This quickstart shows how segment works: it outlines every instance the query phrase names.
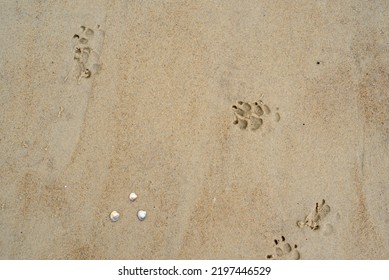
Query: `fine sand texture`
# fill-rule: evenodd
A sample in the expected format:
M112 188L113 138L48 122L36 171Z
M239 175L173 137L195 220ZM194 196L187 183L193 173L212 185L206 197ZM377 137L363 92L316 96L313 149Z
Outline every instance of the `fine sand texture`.
M79 0L75 1L1 0L0 16L0 259L389 259L389 1L273 0L179 0ZM113 223L109 216L113 210L121 214L119 220ZM147 211L144 222L137 219L137 210ZM131 191L139 195L133 203L128 199Z

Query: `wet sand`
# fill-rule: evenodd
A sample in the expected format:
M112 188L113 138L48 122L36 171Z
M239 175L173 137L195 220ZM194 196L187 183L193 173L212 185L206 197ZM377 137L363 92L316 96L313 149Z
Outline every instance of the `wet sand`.
M0 13L0 259L389 259L389 16L389 3L385 1L241 1L62 1L56 2L26 1L3 1ZM113 210L121 214L119 221L112 223L108 217ZM142 222L137 219L138 209L147 210L147 218ZM128 196L132 191L138 194L137 200L131 204Z

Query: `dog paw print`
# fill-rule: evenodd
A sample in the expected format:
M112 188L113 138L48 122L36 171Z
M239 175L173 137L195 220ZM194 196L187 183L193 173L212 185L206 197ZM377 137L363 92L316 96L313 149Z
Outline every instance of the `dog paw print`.
M95 30L89 27L85 26L80 26L79 32L73 35L73 60L74 62L71 70L66 77L65 81L68 79L72 72L76 71L76 78L79 85L82 79L87 79L91 77L93 72L96 73L99 68L99 63L98 65L99 58L99 54L93 46L95 39Z
M237 105L233 105L232 108L234 112L234 119L233 124L238 126L239 128L244 130L249 128L253 131L258 129L264 125L264 120L266 120L271 113L269 106L267 105L260 99L259 101L252 103L240 101L237 102ZM280 115L277 111L274 116L276 122L280 121Z
M301 228L307 227L314 231L321 229L323 229L323 233L326 235L330 234L333 230L333 226L330 224L325 224L323 227L321 224L324 218L329 214L331 210L330 206L326 204L325 200L323 199L320 203L316 203L316 205L314 209L305 217L305 219L297 222L297 225Z
M300 254L298 250L297 251L297 246L296 244L292 246L290 243L286 242L285 236L281 236L281 239L275 239L274 242L275 243L274 248L274 253L266 256L267 259L284 260L299 260L300 258Z

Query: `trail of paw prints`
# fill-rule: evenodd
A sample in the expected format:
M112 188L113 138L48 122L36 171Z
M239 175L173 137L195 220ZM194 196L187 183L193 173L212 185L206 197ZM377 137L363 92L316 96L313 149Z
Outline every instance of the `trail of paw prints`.
M260 99L259 101L252 103L240 101L237 102L237 105L233 105L232 108L234 112L234 119L233 124L238 126L239 128L244 130L250 128L253 132L263 126L265 122L269 121L269 117L272 112L269 106L267 105ZM278 112L274 112L273 118L275 122L280 122L280 115ZM278 110L278 108L275 109Z
M281 239L275 239L274 242L275 243L274 248L274 252L273 254L269 254L265 257L268 259L281 260L299 260L300 258L300 254L298 250L297 251L297 246L296 244L292 246L290 243L286 242L286 238L283 236L281 236Z
M328 214L329 214L331 210L330 206L326 203L324 199L320 203L316 203L315 208L306 216L304 220L297 221L297 225L301 228L303 228L307 227L314 231L318 230L322 230L323 235L329 235L333 232L333 228L332 224L327 223L323 225L322 226L323 221Z
M75 73L78 85L82 81L80 80L90 78L93 74L97 74L101 69L101 64L99 64L99 54L95 46L98 40L96 40L96 36L105 36L98 24L96 30L86 26L80 26L79 32L73 35L73 63L72 68L64 79L66 82L70 75Z

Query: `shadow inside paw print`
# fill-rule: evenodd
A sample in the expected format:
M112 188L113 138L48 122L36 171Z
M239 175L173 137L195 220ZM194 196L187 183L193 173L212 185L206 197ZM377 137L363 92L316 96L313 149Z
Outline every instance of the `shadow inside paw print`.
M286 241L285 237L281 235L281 240L277 239L274 240L275 246L275 252L266 256L267 259L282 260L299 260L300 258L300 254L298 250L297 249L297 245L292 246L288 243Z
M252 131L259 129L264 123L264 117L271 114L270 108L260 100L259 101L252 103L240 101L237 102L237 105L233 105L232 108L234 111L234 119L233 124L238 126L239 128L244 130L249 127ZM280 116L277 111L275 115L275 119L277 122L280 120Z

